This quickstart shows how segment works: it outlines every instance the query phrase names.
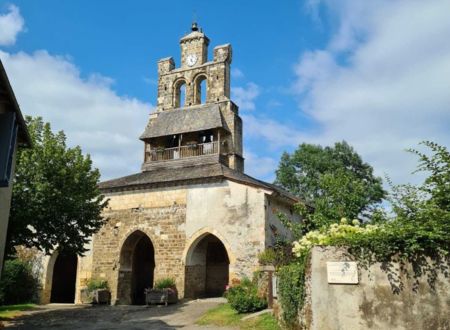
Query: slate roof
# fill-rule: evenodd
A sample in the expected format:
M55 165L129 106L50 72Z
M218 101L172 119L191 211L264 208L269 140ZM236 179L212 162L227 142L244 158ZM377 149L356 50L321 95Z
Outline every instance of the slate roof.
M219 107L217 104L208 104L197 107L192 107L185 109L162 111L158 113L156 118L151 119L140 139L150 138L198 131L222 127L226 129L223 122Z
M175 183L182 181L194 181L209 179L215 179L220 180L227 179L247 185L265 189L272 191L295 202L300 201L299 198L279 187L275 185L261 181L219 163L213 164L197 165L175 169L165 168L143 172L99 183L99 188L104 192L126 189L133 189L146 188L159 185L160 184Z

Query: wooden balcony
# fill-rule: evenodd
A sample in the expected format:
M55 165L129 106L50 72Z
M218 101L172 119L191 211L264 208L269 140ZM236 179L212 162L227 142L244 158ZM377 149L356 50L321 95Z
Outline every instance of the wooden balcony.
M172 148L156 149L155 148L151 149L145 153L145 162L153 162L173 160L181 159L185 158L202 156L206 155L210 155L219 154L219 144L218 140L213 142L196 144L177 147Z

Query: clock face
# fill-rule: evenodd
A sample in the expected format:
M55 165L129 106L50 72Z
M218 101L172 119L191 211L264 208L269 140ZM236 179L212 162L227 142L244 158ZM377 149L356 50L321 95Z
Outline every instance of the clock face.
M197 61L197 56L194 54L189 54L186 59L186 64L187 62L188 66L194 66Z

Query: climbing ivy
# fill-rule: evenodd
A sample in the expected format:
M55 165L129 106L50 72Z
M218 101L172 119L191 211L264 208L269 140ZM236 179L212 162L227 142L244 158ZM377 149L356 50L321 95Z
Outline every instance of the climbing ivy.
M298 258L294 263L280 267L277 273L279 278L278 283L278 292L280 301L282 308L282 316L284 325L289 329L295 328L298 323L298 311L303 308L305 296L305 278L307 263L309 258L309 254L305 253Z

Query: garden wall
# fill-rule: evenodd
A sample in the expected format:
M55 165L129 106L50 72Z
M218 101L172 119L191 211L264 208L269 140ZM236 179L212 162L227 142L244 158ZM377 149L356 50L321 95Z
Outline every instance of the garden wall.
M318 329L322 330L335 329L450 329L450 280L448 273L448 265L444 264L439 265L444 271L437 272L437 277L434 283L434 291L428 281L427 275L407 277L405 271L399 271L399 264L386 264L376 263L366 269L358 262L358 284L329 284L327 277L327 262L346 261L352 260L346 250L333 247L314 247L311 253L310 266L307 270L306 291L306 303L300 317L307 329ZM428 265L435 271L436 267L428 261ZM406 266L412 274L411 265Z

